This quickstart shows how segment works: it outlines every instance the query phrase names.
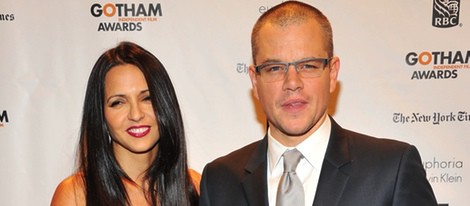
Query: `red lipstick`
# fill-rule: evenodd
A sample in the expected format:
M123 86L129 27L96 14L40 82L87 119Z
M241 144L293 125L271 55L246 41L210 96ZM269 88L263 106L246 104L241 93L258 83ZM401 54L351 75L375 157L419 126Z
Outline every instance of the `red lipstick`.
M133 126L127 129L127 133L132 136L138 138L144 137L146 135L150 132L150 126Z

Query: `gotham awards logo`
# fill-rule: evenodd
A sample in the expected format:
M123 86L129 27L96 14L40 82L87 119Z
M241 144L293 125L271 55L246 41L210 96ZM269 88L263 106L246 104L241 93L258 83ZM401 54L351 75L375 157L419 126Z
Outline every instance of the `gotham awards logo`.
M97 29L99 32L118 31L142 31L144 27L144 23L150 23L157 22L157 18L163 16L162 12L162 8L160 3L151 3L147 4L141 3L107 3L103 5L98 3L95 3L91 6L90 11L92 16L101 20Z
M447 28L456 26L459 24L459 20L460 0L434 0L433 7L433 15L432 24L434 27L443 28Z

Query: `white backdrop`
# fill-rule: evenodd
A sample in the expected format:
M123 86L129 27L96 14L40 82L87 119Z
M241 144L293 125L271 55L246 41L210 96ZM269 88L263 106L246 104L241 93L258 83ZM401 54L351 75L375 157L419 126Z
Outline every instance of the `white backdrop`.
M82 106L87 79L93 65L100 54L123 40L134 41L155 54L166 67L176 88L183 112L189 147L190 166L201 172L206 163L237 148L261 138L264 134L264 117L259 111L252 97L247 68L251 62L250 36L251 28L259 15L281 1L267 0L246 1L186 0L135 1L1 0L0 5L0 178L0 205L48 205L56 185L73 172ZM470 143L470 99L468 92L470 77L470 4L461 0L378 1L374 0L309 0L311 4L316 6L328 16L333 26L336 54L342 59L336 105L332 105L331 113L343 127L367 134L406 141L417 146L421 153L428 177L440 203L453 205L467 205L470 172L466 164L470 159L468 147ZM433 26L433 18L440 14L448 16L438 18L441 27ZM99 7L106 9L100 16ZM134 10L123 11L134 6Z

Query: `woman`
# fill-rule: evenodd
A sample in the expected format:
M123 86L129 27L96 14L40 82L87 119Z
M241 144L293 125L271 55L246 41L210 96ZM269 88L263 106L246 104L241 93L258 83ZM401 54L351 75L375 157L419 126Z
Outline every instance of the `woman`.
M197 205L200 175L192 170L188 170L185 137L183 123L175 92L170 79L164 67L154 55L134 43L122 42L115 48L109 50L101 55L90 74L84 104L79 145L79 167L76 173L59 184L50 205L182 205Z

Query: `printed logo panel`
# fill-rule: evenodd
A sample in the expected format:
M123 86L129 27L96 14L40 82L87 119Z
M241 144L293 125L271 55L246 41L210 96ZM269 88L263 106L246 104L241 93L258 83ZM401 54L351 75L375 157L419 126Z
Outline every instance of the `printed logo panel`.
M434 27L443 28L447 28L457 26L459 23L460 0L434 0L433 5L433 15L432 24Z

